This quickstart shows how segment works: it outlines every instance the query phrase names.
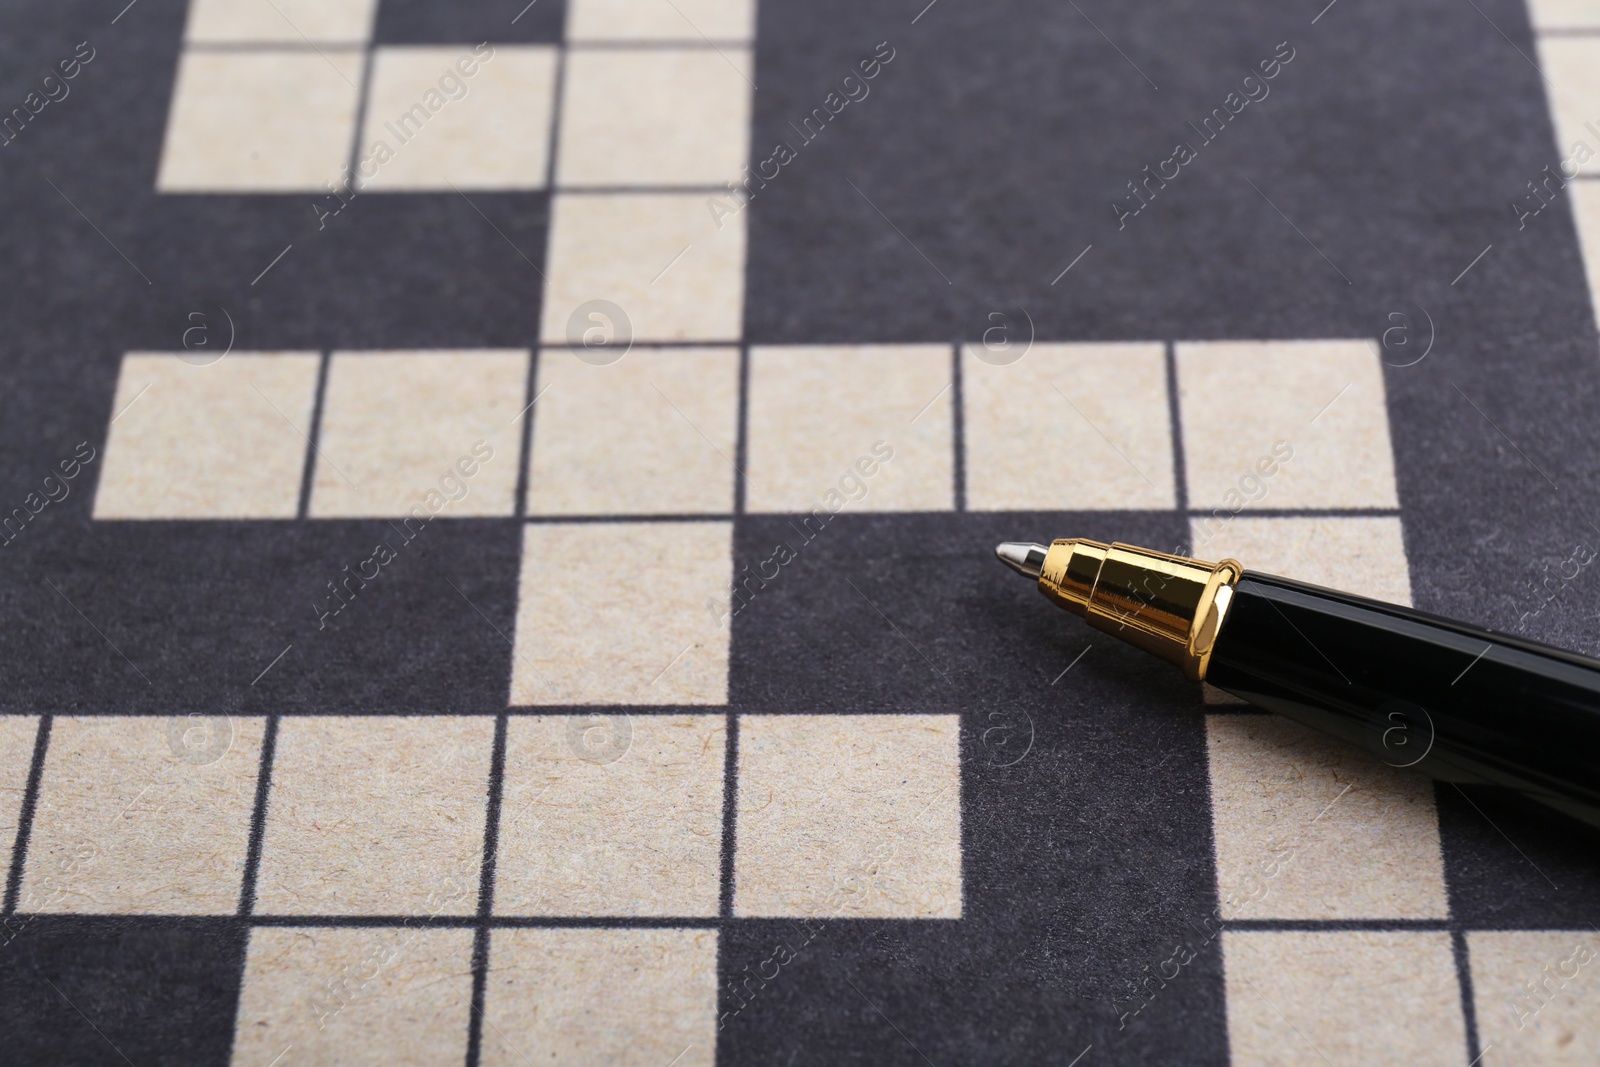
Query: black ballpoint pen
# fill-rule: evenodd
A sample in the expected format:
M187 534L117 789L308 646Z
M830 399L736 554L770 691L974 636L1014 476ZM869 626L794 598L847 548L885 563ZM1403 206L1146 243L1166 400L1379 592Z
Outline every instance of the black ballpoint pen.
M1214 564L1127 545L1066 538L1049 545L1007 542L995 550L1002 562L1037 582L1043 595L1102 630L1180 666L1191 680L1203 681L1259 706L1373 750L1391 765L1415 768L1443 781L1499 786L1600 829L1600 660L1401 607L1274 576L1249 572L1233 559Z

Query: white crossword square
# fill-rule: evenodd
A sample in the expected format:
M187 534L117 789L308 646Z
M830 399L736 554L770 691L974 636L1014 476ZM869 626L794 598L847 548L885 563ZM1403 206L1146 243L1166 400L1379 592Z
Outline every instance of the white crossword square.
M729 629L725 622L732 578L732 523L708 522L535 523L525 529L512 668L512 705L623 705L724 704L727 700ZM642 596L636 577L648 575L648 595Z
M943 345L874 345L866 346L764 346L752 350L748 423L748 507L753 512L870 511L939 511L953 507L953 454L952 351Z
M185 361L186 353L132 353L123 357L94 508L95 519L289 519L297 515L320 362L316 353L234 353L206 366Z
M325 193L342 184L352 147L365 53L351 49L325 48L317 50L187 51L181 53L156 183L157 191L169 193Z
M596 362L590 350L543 349L540 356L527 496L529 515L732 514L739 400L739 354L736 348L648 348L636 346L615 362Z
M370 36L378 0L190 0L185 38L190 43L225 44L286 44L290 45L363 44Z
M717 1059L717 931L704 929L495 929L491 939L484 1009L483 1063L491 1067L524 1067L536 1051L541 1063L654 1067L710 1067Z
M962 372L968 506L974 510L1059 510L1169 508L1176 506L1173 451L1170 428L1165 347L1161 344L1120 343L1035 344L1013 362L991 362L997 355L981 345L965 346ZM1059 457L1061 462L1041 462L1041 457Z
M1183 342L1175 346L1189 506L1194 509L1395 508L1398 504L1382 368L1376 344L1370 340ZM1255 490L1262 471L1275 470L1264 494Z
M747 161L752 89L746 71L751 65L749 51L742 49L569 49L565 62L557 183L562 187L648 185L670 186L717 185L734 180Z
M362 191L536 190L546 184L557 62L554 46L462 46L442 47L384 47L375 50L356 176Z
M739 916L955 919L963 915L959 751L960 722L955 715L744 715L740 721L737 836L734 910Z

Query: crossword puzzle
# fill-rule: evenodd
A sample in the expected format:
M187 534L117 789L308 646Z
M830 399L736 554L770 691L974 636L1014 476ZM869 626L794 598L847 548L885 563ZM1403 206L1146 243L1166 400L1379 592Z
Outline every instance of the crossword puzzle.
M0 933L0 1027L29 1063L412 1064L1105 1063L1589 1063L1600 1040L1600 873L1586 844L1480 790L1427 781L1169 675L1052 611L991 559L997 540L1079 535L1191 551L1595 652L1600 640L1583 572L1530 601L1541 564L1591 557L1600 389L1592 299L1600 210L1588 156L1530 213L1525 177L1569 157L1600 115L1600 5L1583 0L1284 10L1233 0L1221 11L783 0L144 0L110 11L82 1L48 13L8 11L7 99L46 94L5 122L1 178L16 212L4 460L0 840L12 840ZM1170 175L1145 164L1243 77L1251 118Z

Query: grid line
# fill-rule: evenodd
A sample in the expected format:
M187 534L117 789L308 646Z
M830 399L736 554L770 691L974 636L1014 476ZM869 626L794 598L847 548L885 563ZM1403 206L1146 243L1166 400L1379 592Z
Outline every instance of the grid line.
M526 518L528 513L528 498L531 479L532 450L534 445L533 426L536 417L537 387L540 362L540 350L536 345L529 349L529 360L522 413L523 424L519 431L518 461L519 465L513 514L519 518Z
M1466 1040L1466 1051L1469 1064L1477 1064L1482 1054L1480 1036L1478 1030L1469 951L1465 930L1458 925L1451 928L1452 952L1458 979Z
M737 413L736 426L733 515L737 517L746 514L748 482L748 420L751 362L749 344L740 344Z
M250 824L245 866L241 879L240 894L237 915L246 918L252 914L255 902L256 886L263 848L271 780L279 725L279 715L273 714L267 717L264 729L256 790ZM241 984L244 975L241 969Z
M739 715L730 710L726 715L725 763L723 777L722 833L719 896L719 915L722 920L732 919L736 872L735 864L736 850L739 725Z
M509 717L503 712L497 715L490 763L483 846L480 864L480 885L471 962L472 982L466 1067L477 1067L480 1062L490 947L490 920L492 916L498 856L498 832L503 793Z
M16 913L28 845L31 834L53 722L53 715L46 714L39 717L26 787L19 813L18 824L12 850L4 901L0 914L11 915Z
M552 209L556 188L557 158L564 100L566 46L563 42L555 48L555 68L546 158L545 188L549 191L548 208ZM546 233L547 246L545 260L549 260L548 245L550 234ZM553 210L547 210L547 226L553 214Z
M966 511L965 431L962 368L962 343L958 341L952 343L951 386L951 419L953 456L952 469L952 498L953 510L958 513Z
M352 194L356 194L355 184L359 178L359 163L370 99L374 66L374 45L369 37L364 46L360 85L358 89L348 161L347 174L350 180L344 185Z
M1176 510L1181 514L1190 515L1187 494L1187 479L1183 438L1175 342L1169 339L1165 343L1165 366L1167 390L1169 427L1171 438L1174 496ZM1183 536L1184 544L1189 546L1189 532L1185 530Z
M319 364L307 437L306 455L302 467L302 479L297 504L296 519L301 521L309 519L309 511L314 485L321 427L331 360L331 352L325 350L319 353Z

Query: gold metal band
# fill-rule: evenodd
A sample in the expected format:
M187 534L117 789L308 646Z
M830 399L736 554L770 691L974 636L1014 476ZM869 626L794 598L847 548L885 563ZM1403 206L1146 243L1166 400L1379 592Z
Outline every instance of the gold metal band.
M1042 566L1039 588L1052 601L1087 620L1089 624L1181 667L1192 681L1203 680L1235 586L1244 570L1232 559L1211 563L1118 543L1109 545L1084 539L1062 539L1052 543Z

